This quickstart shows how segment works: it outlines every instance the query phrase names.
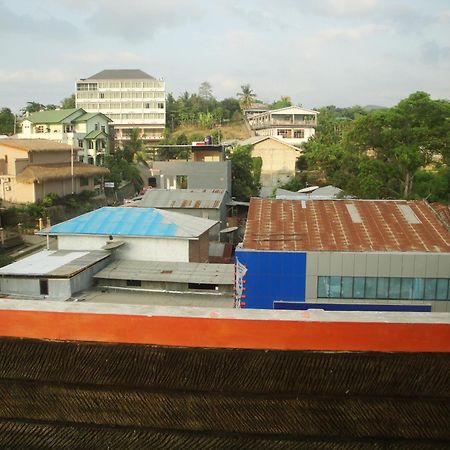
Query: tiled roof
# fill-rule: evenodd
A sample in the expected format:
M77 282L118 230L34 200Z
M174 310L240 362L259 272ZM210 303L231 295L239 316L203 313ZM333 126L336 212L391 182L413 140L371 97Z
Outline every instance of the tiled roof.
M104 207L85 214L43 230L40 234L61 235L95 235L165 237L197 238L217 223L211 220L189 216L183 214L149 208Z
M68 109L50 110L37 112L30 115L27 119L34 123L59 123L77 111L84 112L82 109L78 108L76 109Z
M311 200L307 201L258 199L251 199L243 246L247 249L264 250L307 251L386 251L450 252L450 234L443 226L430 207L425 201L363 200Z
M238 142L240 146L251 145L255 145L263 141L268 140L274 141L276 143L284 145L289 147L296 151L300 151L300 149L291 144L290 144L272 136L253 136L251 137L246 139Z
M87 134L84 139L91 140L96 139L100 136L104 138L106 138L108 135L104 132L101 130L93 130Z
M107 79L155 79L155 78L146 73L141 70L137 69L114 69L110 70L104 70L86 79L92 80Z
M71 165L68 161L67 163L45 164L36 165L34 164L26 166L22 172L16 177L16 181L23 183L38 183L51 180L59 180L68 179L72 177L84 177L103 176L109 174L109 169L103 167L77 162Z
M0 141L0 145L14 148L18 150L29 151L70 151L72 148L70 145L46 139L3 139ZM78 147L73 147L74 149L78 150Z
M86 113L81 116L78 117L71 122L73 122L77 123L80 122L84 122L98 115L100 115L102 116L110 122L112 121L109 117L102 113L98 112L94 112L92 113Z
M146 192L141 201L137 203L137 206L160 208L203 209L219 209L224 199L226 191L222 189L179 189L175 190L157 189L151 189Z

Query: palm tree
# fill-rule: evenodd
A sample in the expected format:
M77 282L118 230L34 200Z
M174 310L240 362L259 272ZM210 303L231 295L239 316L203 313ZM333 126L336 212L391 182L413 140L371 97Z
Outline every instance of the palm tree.
M256 99L256 95L253 91L250 86L250 84L243 84L245 85L241 85L241 92L237 93L237 96L240 97L239 102L242 110L243 109L248 108L253 104L255 97Z

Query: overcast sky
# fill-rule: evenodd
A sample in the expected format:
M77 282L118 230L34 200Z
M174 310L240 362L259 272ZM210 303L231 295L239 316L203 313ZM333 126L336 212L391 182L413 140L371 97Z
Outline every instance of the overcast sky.
M17 112L28 101L58 104L62 98L73 93L76 79L89 77L101 70L118 68L141 69L157 78L165 78L167 91L178 95L184 91L195 92L202 81L209 81L217 98L234 97L242 84L249 83L262 101L272 101L288 94L296 104L312 108L330 104L344 106L373 104L391 106L414 91L423 90L438 98L450 98L450 0L124 0L0 0L0 107L7 106Z

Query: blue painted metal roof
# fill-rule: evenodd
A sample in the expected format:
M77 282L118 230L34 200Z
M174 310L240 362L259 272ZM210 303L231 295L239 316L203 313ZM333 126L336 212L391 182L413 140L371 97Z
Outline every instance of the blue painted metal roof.
M41 232L41 234L79 234L125 236L183 237L190 238L197 237L213 226L216 222L209 220L151 208L108 207L104 207L53 226Z

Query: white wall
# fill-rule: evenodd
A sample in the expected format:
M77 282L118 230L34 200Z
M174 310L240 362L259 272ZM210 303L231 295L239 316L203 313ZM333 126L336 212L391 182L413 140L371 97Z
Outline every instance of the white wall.
M152 261L172 261L189 262L189 241L186 239L164 238L128 237L116 237L113 239L125 241L125 244L113 251L115 256L120 259L129 260ZM58 249L63 250L100 250L107 242L109 236L58 236Z

